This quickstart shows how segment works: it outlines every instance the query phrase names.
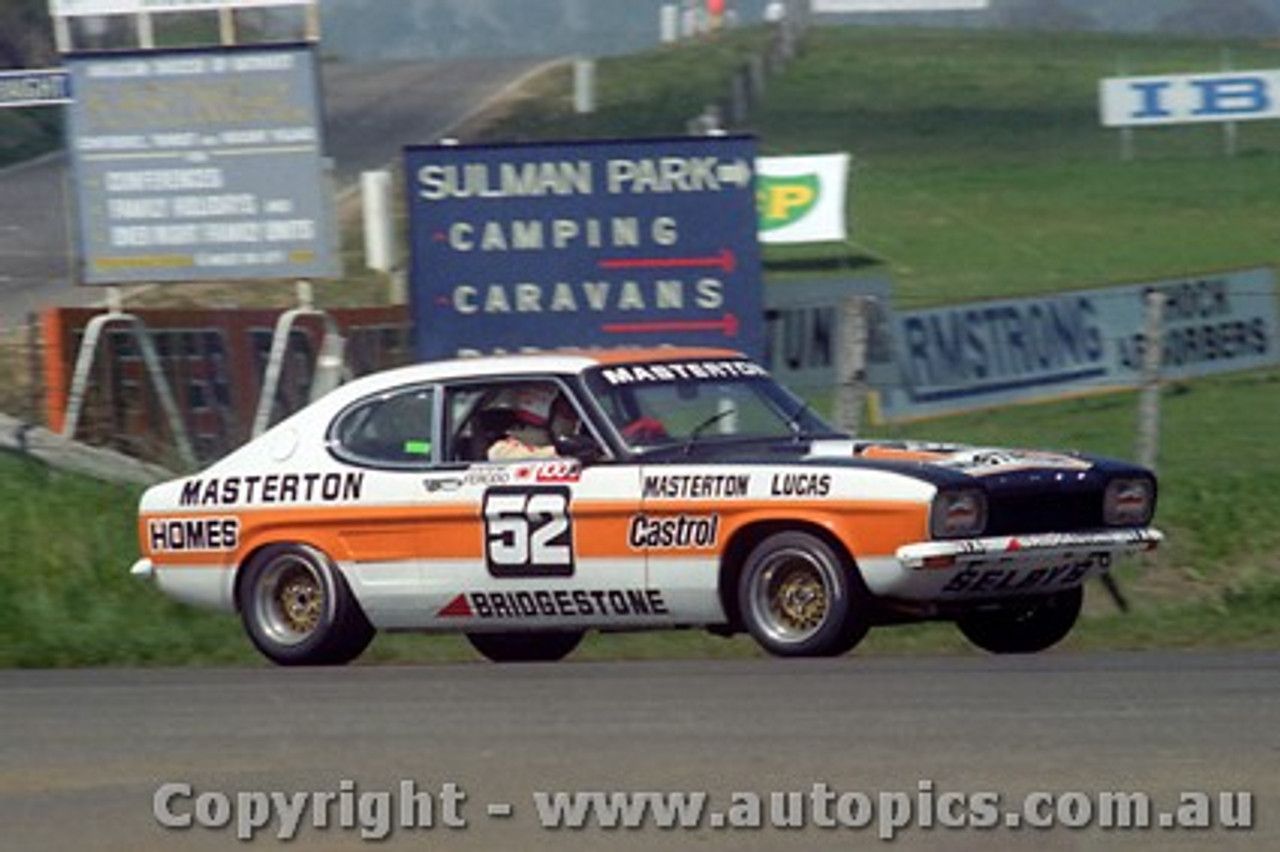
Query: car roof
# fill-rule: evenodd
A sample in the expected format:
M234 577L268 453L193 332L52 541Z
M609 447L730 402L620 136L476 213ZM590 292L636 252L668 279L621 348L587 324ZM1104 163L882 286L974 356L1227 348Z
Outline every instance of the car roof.
M745 358L742 352L729 349L682 347L657 347L598 350L570 349L530 353L468 357L412 364L364 376L342 386L333 394L348 397L361 396L406 384L446 381L458 379L550 374L575 375L597 366L672 362L677 361Z

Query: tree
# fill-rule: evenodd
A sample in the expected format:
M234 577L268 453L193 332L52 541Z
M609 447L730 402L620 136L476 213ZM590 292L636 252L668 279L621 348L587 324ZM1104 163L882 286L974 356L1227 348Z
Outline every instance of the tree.
M48 11L47 0L4 0L0 5L0 68L26 68L43 67L54 64L56 54L52 38L52 25Z
M1193 0L1186 8L1163 17L1159 22L1160 31L1184 35L1218 38L1243 37L1257 37L1275 33L1279 28L1273 15L1248 0Z

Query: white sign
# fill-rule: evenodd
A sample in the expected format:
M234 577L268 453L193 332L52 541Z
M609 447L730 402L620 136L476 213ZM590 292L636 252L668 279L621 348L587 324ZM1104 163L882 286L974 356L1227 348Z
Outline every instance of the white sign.
M847 240L846 207L846 190L849 167L849 155L844 153L782 157L761 157L756 160L757 198L760 218L759 239L765 243L796 243L842 241Z
M1280 117L1280 70L1261 70L1103 79L1100 84L1100 108L1102 125L1116 127L1269 119Z
M68 112L68 147L76 177L82 282L89 285L337 277L341 267L323 160L315 54L310 48L296 47L211 52L175 51L67 57L75 98Z
M904 12L931 11L981 10L989 7L989 0L811 0L813 13L821 13Z
M69 103L71 99L71 90L69 76L65 69L38 69L0 72L0 107L22 107Z
M56 17L71 17L128 14L157 13L252 8L275 6L311 5L317 0L49 0L50 14Z

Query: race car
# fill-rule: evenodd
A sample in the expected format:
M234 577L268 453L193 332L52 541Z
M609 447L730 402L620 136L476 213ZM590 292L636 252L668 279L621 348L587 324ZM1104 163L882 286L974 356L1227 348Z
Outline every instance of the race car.
M698 627L722 634L748 633L767 651L780 656L831 656L851 650L875 625L952 620L971 642L992 653L1037 653L1064 638L1078 619L1085 580L1106 573L1120 556L1154 549L1163 535L1150 526L1158 499L1155 475L1139 466L1084 455L849 438L829 426L756 363L732 350L667 348L499 356L418 364L360 378L338 388L195 475L152 486L141 498L138 525L141 555L131 570L179 601L236 612L260 653L282 665L343 664L358 657L378 631L462 631L481 654L495 661L549 661L569 655L587 631Z

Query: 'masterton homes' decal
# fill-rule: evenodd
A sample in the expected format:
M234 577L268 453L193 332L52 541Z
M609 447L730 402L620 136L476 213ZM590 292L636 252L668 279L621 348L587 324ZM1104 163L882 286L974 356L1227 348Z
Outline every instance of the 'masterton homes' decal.
M148 525L148 541L152 552L197 552L230 551L237 549L239 538L239 520L233 517L203 517L199 518L175 518L160 520L149 520Z

